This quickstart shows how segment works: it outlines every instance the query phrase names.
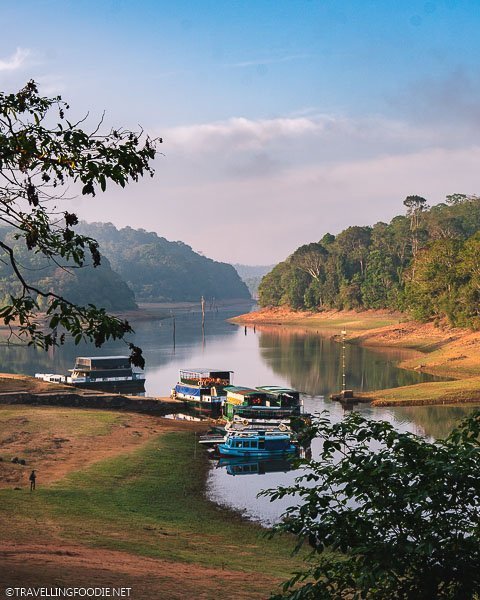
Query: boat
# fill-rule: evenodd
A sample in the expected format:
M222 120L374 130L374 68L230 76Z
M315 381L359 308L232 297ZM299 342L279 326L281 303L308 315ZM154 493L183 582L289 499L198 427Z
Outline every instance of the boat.
M183 400L196 406L208 408L212 409L216 408L220 409L224 402L226 394L225 388L231 384L232 380L233 371L205 368L191 368L179 370L179 381L172 390L171 397Z
M133 370L128 356L98 356L94 357L77 357L73 369L69 369L70 375L43 374L37 373L35 377L44 381L65 384L80 388L125 393L141 393L145 391L145 376L143 372Z
M277 428L281 425L289 425L291 418L303 416L303 407L299 392L293 389L276 386L265 386L253 388L234 386L225 387L226 397L223 409L224 418L228 421L234 423L243 423L252 427Z
M296 453L296 446L292 443L290 433L276 430L270 431L259 430L257 431L237 431L227 432L223 443L218 444L217 449L219 454L223 456L255 457L281 456Z

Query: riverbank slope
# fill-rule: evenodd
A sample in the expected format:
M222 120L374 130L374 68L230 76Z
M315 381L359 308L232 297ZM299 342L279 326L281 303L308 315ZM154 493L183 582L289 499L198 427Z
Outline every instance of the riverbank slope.
M208 461L202 448L197 446L196 436L202 424L176 421L159 417L95 410L49 407L3 406L0 411L0 504L3 513L0 522L0 587L124 586L132 588L131 598L152 600L157 598L250 599L266 597L301 564L290 556L294 541L283 538L266 539L263 527L246 520L236 513L210 502L204 495ZM28 490L28 476L32 469L37 470L37 488L33 493ZM11 461L12 457L25 460L26 465Z
M281 308L260 310L235 317L232 321L239 324L261 328L270 325L303 328L324 335L340 337L342 330L346 330L346 341L386 351L392 348L409 349L408 357L398 364L402 368L420 371L455 380L425 383L386 390L381 390L360 394L364 399L369 400L375 405L386 405L400 404L405 405L459 403L480 403L480 332L448 327L444 324L410 322L404 314L385 311L327 311L320 313L311 313Z

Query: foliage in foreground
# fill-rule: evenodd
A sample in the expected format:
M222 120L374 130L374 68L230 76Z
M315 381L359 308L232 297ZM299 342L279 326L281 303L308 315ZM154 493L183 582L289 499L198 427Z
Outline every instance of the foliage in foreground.
M368 420L357 413L351 413L343 421L333 424L323 415L315 421L312 433L323 439L319 460L303 461L304 474L291 486L262 492L273 500L293 495L296 505L289 508L277 530L296 534L299 548L306 542L313 548L308 567L284 584L283 593L274 597L293 600L334 599L429 600L433 599L466 600L476 598L480 587L480 410L468 418L444 440L431 442L410 433L397 432L389 422Z
M73 123L66 116L69 107L60 97L48 98L40 96L35 82L30 81L21 91L9 94L0 93L0 223L14 229L16 238L21 241L28 252L63 269L79 268L89 263L95 267L100 264L101 258L97 241L74 230L79 221L75 214L57 209L56 203L64 200L69 184L81 185L81 194L95 196L97 190L105 191L108 182L124 187L129 181L136 181L144 174L154 175L151 163L156 153L156 142L161 140L142 139L141 134L121 129L114 129L104 135L100 132L102 122L90 133L83 129L85 119ZM122 339L132 330L128 322L107 314L105 310L92 304L81 306L51 290L33 284L13 245L4 238L0 240L0 260L7 264L20 284L20 291L11 295L8 301L0 310L0 316L6 325L17 327L12 333L46 349L63 341L65 332L72 335L76 343L86 339L100 346L109 338ZM141 366L144 361L139 350L130 344L132 352L131 361ZM38 322L39 299L43 300L47 317L45 325Z

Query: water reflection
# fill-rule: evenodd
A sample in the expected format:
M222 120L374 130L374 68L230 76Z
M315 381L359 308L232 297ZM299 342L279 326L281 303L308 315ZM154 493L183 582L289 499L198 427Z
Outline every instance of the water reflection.
M242 304L239 308L231 307L206 312L205 335L202 337L201 316L200 310L186 309L172 310L175 320L175 346L173 342L173 320L170 316L145 320L133 318L130 320L136 332L132 339L136 345L142 347L146 362L146 395L169 395L171 387L175 384L179 368L199 354L206 354L209 345L220 337L225 342L236 334L238 329L225 320L249 309ZM122 342L108 342L100 348L95 348L93 344L83 343L76 345L70 339L64 345L46 352L37 348L31 348L24 345L0 344L0 370L9 373L33 375L38 372L66 374L73 365L77 356L92 356L128 354L128 347Z
M220 458L215 468L224 468L227 474L232 476L243 475L263 475L267 473L273 473L288 472L294 468L292 461L285 457L265 459L251 458Z
M259 336L259 345L262 358L269 364L275 373L288 377L293 387L313 396L327 395L342 388L342 373L340 367L340 344L329 337L323 337L311 331L302 332L281 327L262 327ZM414 384L438 379L431 375L400 369L395 365L406 356L408 351L391 351L383 353L355 345L346 344L346 375L347 387L359 392Z

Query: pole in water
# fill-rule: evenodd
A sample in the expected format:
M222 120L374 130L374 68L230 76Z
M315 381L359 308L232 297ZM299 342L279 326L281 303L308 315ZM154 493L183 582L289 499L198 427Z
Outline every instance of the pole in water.
M346 387L346 383L345 362L345 342L346 330L342 330L342 383L342 391L345 392Z
M205 323L205 301L203 295L202 295L201 299L201 303L202 321L202 329L204 329Z
M247 334L247 328L245 325L244 330L245 337Z
M173 347L175 351L176 343L176 325L175 316L173 316Z

